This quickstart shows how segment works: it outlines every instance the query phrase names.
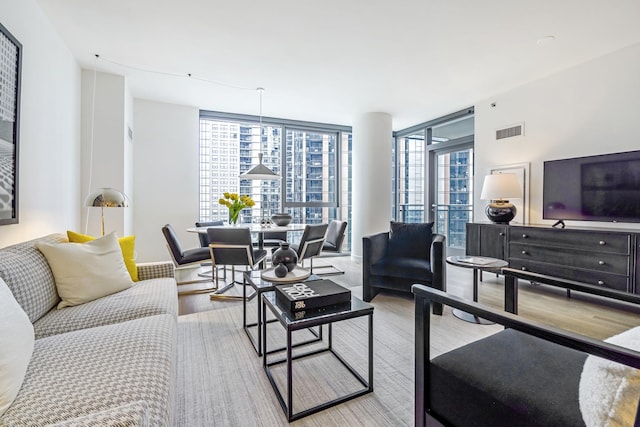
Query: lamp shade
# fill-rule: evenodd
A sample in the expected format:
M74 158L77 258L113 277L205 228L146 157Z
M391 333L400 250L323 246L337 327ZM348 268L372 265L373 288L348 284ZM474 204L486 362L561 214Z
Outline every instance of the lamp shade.
M481 200L497 200L523 197L521 185L516 174L510 173L498 173L485 176L481 194Z
M129 204L127 196L121 191L111 188L99 188L89 194L85 200L84 205L90 207L128 207Z
M280 178L280 176L271 170L262 163L263 153L258 153L259 160L259 164L253 167L244 173L240 175L240 179L261 180L275 180Z

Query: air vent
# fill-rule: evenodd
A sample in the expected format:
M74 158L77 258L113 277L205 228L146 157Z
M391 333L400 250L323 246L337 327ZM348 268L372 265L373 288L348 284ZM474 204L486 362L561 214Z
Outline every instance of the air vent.
M507 128L496 130L496 140L514 137L518 136L522 136L524 133L524 124L522 123Z

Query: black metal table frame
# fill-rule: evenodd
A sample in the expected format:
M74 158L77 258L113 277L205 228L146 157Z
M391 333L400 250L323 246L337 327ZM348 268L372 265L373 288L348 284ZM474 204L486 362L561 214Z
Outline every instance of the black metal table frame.
M286 324L283 318L277 313L272 301L268 299L268 295L263 295L261 300L263 320L262 324L264 340L263 359L263 367L279 402L289 422L302 418L371 392L373 391L373 305L367 310L350 311L342 311L338 313L300 321L293 324ZM312 407L296 413L293 412L293 361L318 354L329 352L365 387L360 390ZM364 378L333 348L332 337L332 324L340 321L357 318L357 317L368 316L368 380ZM321 332L324 324L328 324L327 347L310 351L293 356L292 335L294 331L305 329L315 326L319 327ZM266 305L270 308L276 318L286 330L286 357L271 362L267 362L267 356L274 351L267 351ZM287 365L287 398L286 402L274 379L270 368L284 363Z
M251 271L244 271L243 276L243 328L250 342L258 356L262 356L262 317L263 307L260 302L262 293L274 290L272 286L268 288L255 286L251 277ZM247 301L258 295L257 312L257 321L252 323L248 323L247 318ZM309 328L309 332L315 337L295 344L294 347L300 346L317 342L323 340L322 332L322 328L318 328L318 332ZM246 291L247 284L253 288L256 292L249 298L247 298ZM285 350L287 348L283 347L276 349L270 350L269 354ZM257 327L257 339L251 334L250 329ZM267 321L267 323L272 323L278 320L274 318Z

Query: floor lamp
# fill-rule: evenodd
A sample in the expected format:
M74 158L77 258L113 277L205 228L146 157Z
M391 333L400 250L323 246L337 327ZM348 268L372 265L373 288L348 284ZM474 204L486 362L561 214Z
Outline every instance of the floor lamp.
M111 188L99 188L88 195L85 201L84 205L88 207L101 207L101 232L103 237L105 235L104 216L104 208L121 207L128 207L129 204L127 196L121 191Z

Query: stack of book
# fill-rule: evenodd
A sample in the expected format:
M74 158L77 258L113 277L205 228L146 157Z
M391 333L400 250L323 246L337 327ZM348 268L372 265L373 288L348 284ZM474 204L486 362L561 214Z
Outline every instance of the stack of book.
M317 280L301 283L297 283L275 286L276 299L279 305L291 312L296 312L306 310L311 310L348 303L351 301L351 291L329 280Z

